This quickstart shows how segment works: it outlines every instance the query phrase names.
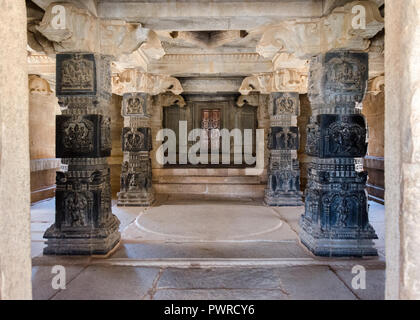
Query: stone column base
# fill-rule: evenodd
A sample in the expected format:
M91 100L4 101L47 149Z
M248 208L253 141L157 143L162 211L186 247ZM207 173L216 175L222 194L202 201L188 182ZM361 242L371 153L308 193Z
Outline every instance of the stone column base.
M118 195L117 206L150 206L154 203L155 199L155 197L154 192L118 192L117 197Z
M352 230L341 230L340 234L346 234L348 238L345 239L341 238L336 238L332 236L328 237L328 234L331 234L335 232L325 232L325 233L318 231L314 231L309 222L302 216L300 223L301 230L300 231L300 240L314 255L328 257L353 257L374 256L378 255L377 250L374 246L373 239L377 239L377 237L372 227L371 227L364 231Z
M302 200L302 196L301 192L293 192L289 193L285 192L278 192L274 193L267 190L266 191L264 199L264 203L269 206L303 206L304 204Z
M119 226L120 222L113 214L112 216L105 225L97 228L85 227L62 227L61 229L57 228L55 224L48 228L44 235L47 240L47 247L44 248L43 255L103 255L109 252L118 244L120 240Z

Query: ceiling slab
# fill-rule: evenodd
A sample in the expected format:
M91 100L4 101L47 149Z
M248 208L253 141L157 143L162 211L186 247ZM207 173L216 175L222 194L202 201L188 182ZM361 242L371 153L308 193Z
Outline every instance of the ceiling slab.
M129 1L103 0L98 2L98 13L100 17L108 19L120 19L128 21L141 23L145 27L156 30L199 31L228 30L247 30L259 27L268 23L274 23L286 19L317 17L321 16L323 11L323 0L303 0L255 1L251 2L245 1L175 1L171 2L163 1Z

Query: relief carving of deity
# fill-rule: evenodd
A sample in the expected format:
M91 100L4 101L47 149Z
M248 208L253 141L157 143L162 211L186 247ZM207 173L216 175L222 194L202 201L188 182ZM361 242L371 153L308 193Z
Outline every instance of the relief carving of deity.
M365 144L364 140L365 136L363 128L356 124L352 124L340 122L338 123L334 123L330 126L329 130L330 134L330 138L333 143L329 150L333 153L345 155L351 155L356 153L360 153Z
M133 132L131 128L130 130L125 133L123 137L124 145L124 150L128 151L135 150L139 150L143 148L144 147L145 139L145 135L141 132L139 131Z
M347 61L347 59L335 58L330 61L331 64L328 68L327 77L327 88L334 92L341 93L346 93L359 92L363 90L363 76L366 70L366 67L356 61Z
M285 114L289 113L291 114L295 113L296 108L296 104L294 99L290 97L284 96L282 97L277 98L275 103L276 105L275 115Z
M126 105L127 114L143 114L144 112L144 98L142 97L131 97L133 98L129 98Z
M65 215L67 224L73 227L76 226L84 226L86 225L88 201L86 197L82 193L78 192L71 192L64 198L64 205L66 214Z
M84 58L80 55L75 55L74 59L63 61L62 65L61 74L62 90L85 90L90 91L94 90L94 65L93 61Z
M80 120L70 120L64 123L63 128L63 135L62 142L65 148L70 149L77 152L89 152L93 150L92 138L93 132L93 124L89 121L85 119Z
M296 148L296 142L297 134L289 129L285 128L281 131L277 132L275 136L276 142L276 147L279 148L293 149Z

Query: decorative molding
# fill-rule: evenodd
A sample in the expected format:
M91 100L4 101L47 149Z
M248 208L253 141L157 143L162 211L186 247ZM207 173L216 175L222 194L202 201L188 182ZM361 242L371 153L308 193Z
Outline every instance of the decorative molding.
M257 52L264 57L271 59L279 52L293 53L298 58L305 58L334 49L361 50L366 50L370 43L369 39L376 35L384 26L384 20L379 11L377 4L371 1L354 1L342 7L335 8L328 16L315 19L310 19L288 20L272 26L266 30L256 48ZM365 7L366 11L366 28L362 29L354 29L352 26L352 21L355 16L352 12L352 8L357 5L361 5Z

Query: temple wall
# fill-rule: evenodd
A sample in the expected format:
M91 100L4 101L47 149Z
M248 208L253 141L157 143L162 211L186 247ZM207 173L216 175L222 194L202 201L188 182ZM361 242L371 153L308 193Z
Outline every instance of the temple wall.
M31 203L54 197L55 193L55 173L61 162L55 158L55 115L60 113L57 98L56 98L47 81L35 75L29 75L29 146L31 165Z
M121 115L121 109L122 97L114 94L113 93L109 111L111 119L111 132L112 146L111 155L109 159L108 159L111 171L111 185L112 195L114 199L120 190L120 183L121 165L123 161L123 154L121 140L121 133L124 126L123 122L123 118Z
M369 138L368 153L364 160L364 166L369 173L367 188L370 198L380 203L384 203L385 184L384 177L384 147L385 141L384 137L385 133L384 129L385 121L385 95L383 91L376 94L374 93L368 93L363 102L363 109L362 113L366 117L369 129Z

